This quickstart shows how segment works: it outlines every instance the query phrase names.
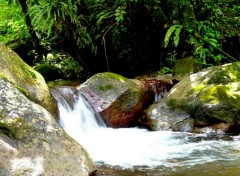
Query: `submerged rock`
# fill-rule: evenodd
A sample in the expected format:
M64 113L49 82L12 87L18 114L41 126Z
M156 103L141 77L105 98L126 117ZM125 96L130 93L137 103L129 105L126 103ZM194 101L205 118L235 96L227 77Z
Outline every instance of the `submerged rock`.
M65 133L62 128L60 128L52 116L43 108L39 105L34 103L29 100L15 87L9 82L7 80L0 77L0 175L4 176L15 175L40 175L77 176L87 176L96 169L95 165L86 150Z
M49 111L52 115L57 116L57 107L56 103L51 96L45 81L41 75L28 65L13 51L11 49L0 43L0 77L6 79L10 82L22 92L26 96L31 100L39 104Z

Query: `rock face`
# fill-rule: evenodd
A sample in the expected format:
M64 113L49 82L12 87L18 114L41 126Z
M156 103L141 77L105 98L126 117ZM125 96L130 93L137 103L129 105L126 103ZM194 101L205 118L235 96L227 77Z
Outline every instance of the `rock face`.
M223 123L225 124L229 124L236 130L234 131L239 131L240 119L240 62L235 62L237 63L227 64L222 66L218 66L212 67L205 69L200 72L193 74L185 78L174 86L171 90L166 98L169 106L173 108L177 107L189 112L195 121L195 125L206 125L219 124ZM232 131L232 129L225 129L225 131Z
M102 116L107 125L113 127L129 127L133 121L137 119L145 107L152 103L154 97L153 92L149 91L150 90L145 89L145 85L141 81L128 79L122 76L112 73L100 73L93 76L89 79L83 84L82 84L80 88L80 92L92 103L94 107Z
M171 107L167 106L163 99L159 101L159 102L148 107L146 111L146 116L148 120L150 123L150 129L154 131L163 131L168 130L185 132L189 132L193 131L193 119L191 119L189 114L179 109L172 109Z
M56 116L57 112L57 107L56 103L52 98L49 91L47 86L42 76L28 65L13 51L11 49L0 43L0 77L5 78L11 82L16 87L20 90L31 100L42 106L49 111L52 115Z
M85 150L64 132L57 124L51 115L43 108L27 99L21 92L5 79L0 77L0 175L4 176L31 175L39 175L78 176L87 176L95 170L95 165Z

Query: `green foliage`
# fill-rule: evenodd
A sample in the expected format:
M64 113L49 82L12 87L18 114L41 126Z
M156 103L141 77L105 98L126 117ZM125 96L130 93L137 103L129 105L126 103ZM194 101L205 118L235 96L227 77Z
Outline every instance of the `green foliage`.
M23 13L21 12L21 8L15 3L7 4L9 3L5 0L0 0L0 20L0 42L1 42L6 45L12 44L15 42L21 43L25 43L29 36L26 24L25 23L25 19Z
M198 58L204 66L219 64L229 62L229 57L224 52L229 53L233 50L234 57L239 56L239 31L240 23L239 14L240 6L237 0L226 1L218 0L213 1L209 0L170 0L166 1L152 0L118 0L114 1L100 0L38 0L40 1L31 0L27 2L32 24L42 45L50 54L54 50L62 51L67 48L71 54L75 52L76 59L80 55L84 62L92 62L93 55L89 56L91 52L98 56L112 59L116 58L128 66L131 71L142 70L140 71L158 70L164 67L171 69L179 59L189 56L194 56ZM0 0L1 4L0 19L0 40L6 44L16 41L26 42L30 39L20 7L15 1L9 0L10 6L7 0ZM73 57L72 60L61 60L61 69L67 68L74 68L77 62L73 62ZM74 69L69 71L65 71L66 75L80 74L80 69ZM81 54L86 54L85 59ZM113 59L110 63L115 63ZM108 53L111 57L107 57Z
M44 59L35 66L38 67L38 64L45 64L56 67L59 71L60 69L62 73L58 73L60 74L64 74L62 75L64 78L73 79L81 78L83 73L84 68L80 66L78 62L71 57L71 56L58 53L48 53L46 57L44 57Z
M180 37L180 33L182 29L182 25L173 25L167 30L164 40L164 45L165 49L167 47L171 37L173 36L171 35L175 35L173 37L173 43L175 47L177 47L179 43Z
M167 67L163 67L162 69L157 72L158 74L163 75L169 73L173 72L171 71L173 70Z
M80 1L66 0L59 0L53 1L49 0L45 0L32 5L29 9L31 18L32 18L32 23L39 35L42 41L46 40L54 42L55 41L73 40L77 44L79 48L84 48L88 46L92 43L92 39L90 35L87 30L87 25L88 21L87 17L80 13L81 7Z
M229 59L228 54L224 54L224 52L219 52L222 48L223 43L229 40L229 38L234 36L238 38L239 34L239 29L240 25L239 18L239 3L235 0L225 2L218 0L214 1L206 0L197 1L183 0L177 1L169 1L173 4L170 9L171 13L169 17L169 21L174 21L170 28L166 32L164 42L164 47L167 47L171 37L173 38L173 46L176 47L181 43L193 49L188 53L197 57L201 61L203 65L207 66L213 64L218 64L226 62L227 59ZM184 35L180 41L179 36L180 32ZM196 37L193 33L197 33L203 38ZM182 25L182 31L178 29L178 25ZM178 47L174 50L178 51ZM175 35L174 37L171 36Z

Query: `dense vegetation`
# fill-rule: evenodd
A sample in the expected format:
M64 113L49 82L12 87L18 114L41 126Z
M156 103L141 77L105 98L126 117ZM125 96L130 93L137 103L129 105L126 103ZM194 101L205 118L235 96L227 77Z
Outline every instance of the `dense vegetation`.
M240 2L237 0L230 0L226 1L218 0L119 0L112 1L108 0L27 0L0 0L0 41L17 51L22 58L31 65L37 65L40 63L56 66L66 78L74 78L84 76L88 73L92 74L102 71L110 71L119 73L130 77L151 71L158 71L162 73L170 71L178 60L188 56L194 56L202 63L203 67L236 61L240 59L239 49L240 47L240 18L239 14L240 8Z

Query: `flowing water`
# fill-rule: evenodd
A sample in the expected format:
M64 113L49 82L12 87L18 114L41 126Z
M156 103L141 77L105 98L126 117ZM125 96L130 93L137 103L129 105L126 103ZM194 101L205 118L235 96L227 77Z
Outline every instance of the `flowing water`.
M64 87L52 90L52 94L57 99L60 113L60 124L68 134L83 146L84 146L98 166L99 171L97 173L98 176L184 176L240 176L240 136L217 134L198 134L177 132L163 131L152 132L145 129L133 128L121 128L119 129L107 128L101 118L87 101L79 93L67 87Z

